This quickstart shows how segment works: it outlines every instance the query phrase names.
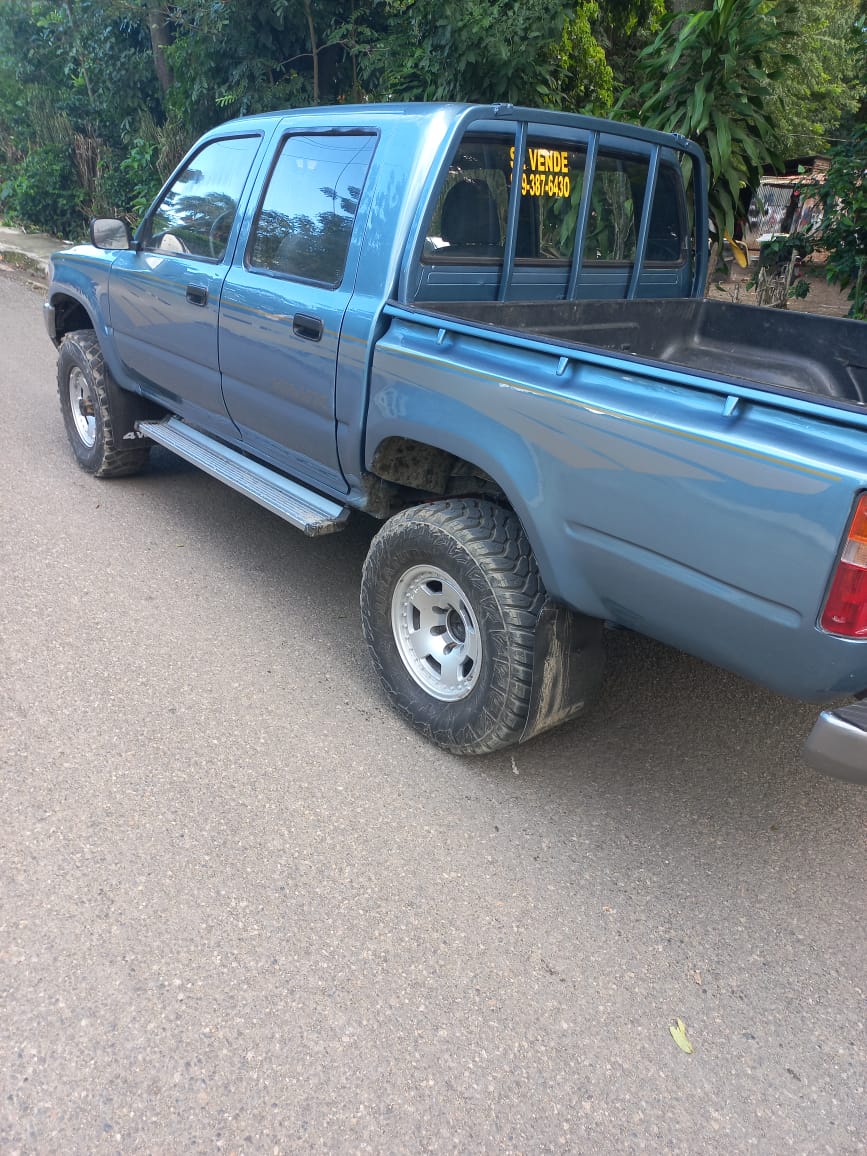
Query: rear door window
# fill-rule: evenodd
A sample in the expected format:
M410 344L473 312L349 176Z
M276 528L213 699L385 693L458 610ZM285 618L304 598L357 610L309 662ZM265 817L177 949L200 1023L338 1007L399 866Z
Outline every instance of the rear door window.
M373 133L319 133L293 135L286 138L270 176L253 231L248 256L248 267L253 270L282 275L336 287L342 280L355 217L376 142Z

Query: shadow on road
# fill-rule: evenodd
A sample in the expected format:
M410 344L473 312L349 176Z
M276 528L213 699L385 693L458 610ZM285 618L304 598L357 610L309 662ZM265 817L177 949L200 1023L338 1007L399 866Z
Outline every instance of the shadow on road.
M630 632L617 631L607 634L608 668L601 698L585 718L544 735L513 753L522 774L534 776L568 796L592 788L621 797L654 795L658 805L679 804L708 792L715 797L735 792L752 799L762 812L773 800L818 794L845 804L858 790L817 777L802 765L798 751L820 708L787 700L706 663ZM348 658L341 675L373 697L380 695L368 668L358 620L358 592L362 563L378 523L356 514L341 534L308 540L280 520L169 453L158 451L148 472L129 483L140 490L143 503L154 503L171 521L171 533L190 539L205 537L237 575L237 581L278 585L289 612L298 593L315 600L325 650ZM456 760L482 774L511 772L513 754L507 752L480 759ZM155 516L142 510L143 524Z

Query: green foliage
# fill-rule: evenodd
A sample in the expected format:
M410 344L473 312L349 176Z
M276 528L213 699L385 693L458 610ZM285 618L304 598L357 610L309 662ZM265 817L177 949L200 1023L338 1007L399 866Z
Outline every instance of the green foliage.
M133 139L126 158L121 162L120 169L127 181L129 208L135 216L141 216L153 200L162 185L156 165L158 147L155 140L147 140L139 136Z
M113 151L105 154L100 161L97 180L92 195L84 207L85 211L84 215L88 220L94 217L126 217L132 220L135 216L135 192L133 184L123 166L123 155Z
M301 6L283 3L257 4L249 0L216 0L212 4L182 3L176 9L176 39L166 53L175 81L168 95L169 109L198 133L225 119L290 103L309 104L311 94L292 67L310 50L303 27Z
M560 105L567 108L603 114L610 108L614 97L614 75L603 48L594 34L594 26L599 18L599 5L593 0L578 0L573 12L566 20L561 41L555 55L558 64Z
M867 44L861 0L823 0L800 7L798 24L790 43L790 51L795 60L783 65L779 79L773 84L768 106L768 115L772 125L776 151L787 158L827 152L830 137L837 135L842 120L855 114L867 91Z
M711 8L680 19L669 18L654 42L641 52L638 62L641 84L630 96L644 124L680 133L701 145L709 163L709 210L719 238L733 231L742 186L757 188L764 164L777 162L768 106L772 86L789 60L786 50L796 9L786 0L715 0Z
M158 107L158 93L153 71L149 38L140 6L116 0L66 0L58 5L47 0L13 0L0 6L0 71L11 70L26 108L28 94L34 90L50 91L55 110L68 116L75 129L119 144L121 122L145 108L155 111ZM0 121L7 110L0 106Z
M45 145L30 152L0 192L4 208L15 220L64 238L77 239L83 235L85 222L81 209L83 193L75 178L74 165L70 153L54 145Z
M665 0L602 0L592 24L593 34L603 51L612 75L615 93L619 94L636 84L636 61L640 52L658 33L666 13Z
M0 158L5 158L4 213L23 222L68 236L81 235L86 215L126 210L130 192L120 165L124 122L157 105L158 95L152 68L148 33L139 19L145 12L138 0L65 0L57 5L40 0L9 0L0 6Z
M832 151L830 167L822 184L814 189L823 207L823 217L816 245L827 252L826 274L829 281L849 290L849 299L852 303L849 316L867 321L867 125L861 124L849 140L839 145Z
M337 0L305 0L301 3L279 0L212 0L208 3L186 1L171 8L176 39L166 54L176 80L168 95L169 109L196 133L222 119L277 108L364 98L359 74L374 77L369 58L374 54L373 45L384 31L384 11L374 2L356 7Z
M552 103L561 85L563 65L558 56L567 19L575 7L566 0L392 0L388 9L394 24L387 58L380 54L384 75L383 85L390 96L408 99L522 103L544 105Z

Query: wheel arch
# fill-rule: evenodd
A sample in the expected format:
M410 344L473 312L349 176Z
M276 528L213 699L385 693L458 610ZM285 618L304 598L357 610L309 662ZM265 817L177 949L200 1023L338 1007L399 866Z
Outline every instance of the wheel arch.
M502 504L509 504L501 487L481 466L440 446L401 435L391 435L382 439L374 450L369 471L377 478L406 491L411 491L417 501L418 492L430 497L469 496L487 497L492 500L502 499Z
M89 308L78 298L68 293L60 293L52 294L49 303L53 311L53 330L51 336L55 346L59 346L67 333L78 330L89 329L97 331L97 327Z
M544 481L528 444L501 428L498 432L500 443L506 433L512 445L495 456L485 446L497 443L480 435L471 442L462 436L434 438L426 431L385 432L369 451L369 475L389 486L391 509L376 511L386 515L411 504L442 497L478 497L509 508L518 519L529 541L543 581L553 596L557 597L556 571L545 545L545 534L530 505L539 507Z
M48 295L44 306L46 326L54 344L58 347L66 334L78 330L89 329L95 331L104 355L111 353L106 347L107 326L110 322L108 289L112 263L117 253L79 246L55 255L52 259Z
M121 360L110 324L107 284L101 285L93 278L85 276L74 264L71 269L63 268L63 279L49 286L49 296L43 307L47 330L55 347L59 350L66 335L78 331L90 329L94 334L108 370L120 388L136 396L141 396L141 386L131 379Z

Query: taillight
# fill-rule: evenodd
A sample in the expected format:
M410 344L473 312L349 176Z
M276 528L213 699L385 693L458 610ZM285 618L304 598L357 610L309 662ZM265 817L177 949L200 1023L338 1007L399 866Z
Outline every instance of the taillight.
M835 634L853 638L867 638L867 493L859 499L825 605L821 621L822 629Z

